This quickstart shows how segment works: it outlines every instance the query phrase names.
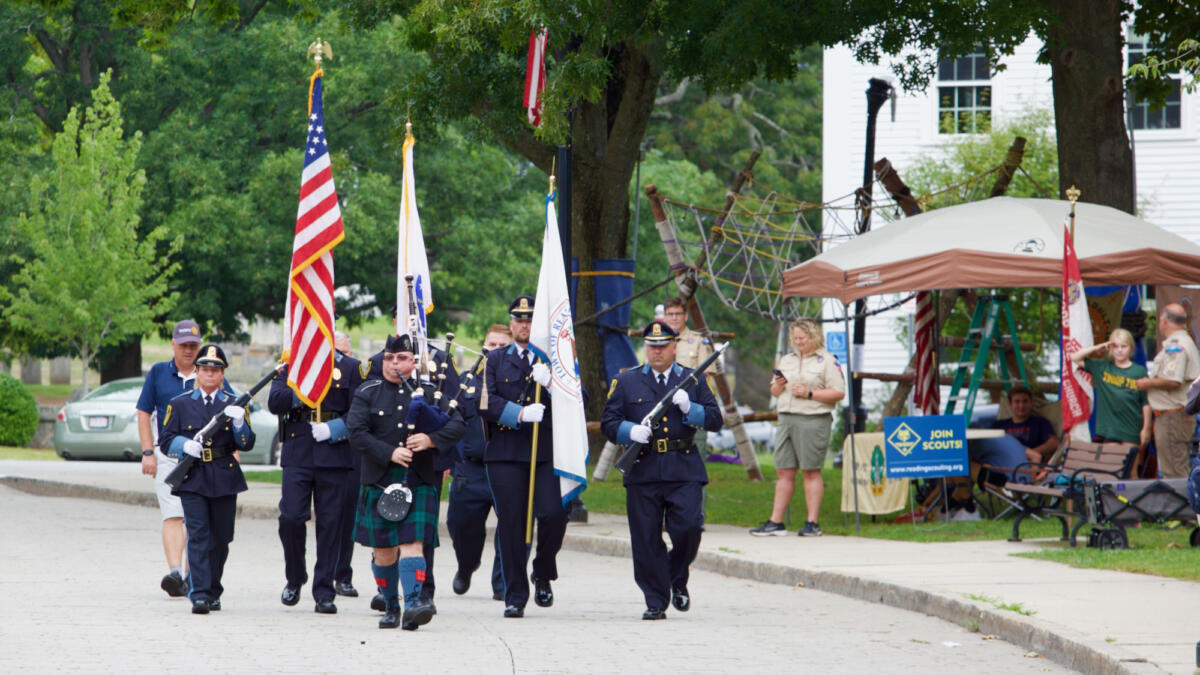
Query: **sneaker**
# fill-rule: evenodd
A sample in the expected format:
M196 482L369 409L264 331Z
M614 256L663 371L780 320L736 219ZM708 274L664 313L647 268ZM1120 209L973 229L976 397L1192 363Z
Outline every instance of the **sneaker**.
M767 519L760 527L749 530L751 535L758 536L784 536L788 534L784 525Z
M806 521L804 526L798 533L799 536L806 537L815 537L822 536L823 533L816 522L812 521Z
M160 587L171 597L181 597L187 594L188 588L187 583L178 572L173 571L163 577L160 583Z

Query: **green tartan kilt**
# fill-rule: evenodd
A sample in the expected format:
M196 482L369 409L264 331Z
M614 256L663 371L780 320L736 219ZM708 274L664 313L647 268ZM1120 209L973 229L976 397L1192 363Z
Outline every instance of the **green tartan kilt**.
M388 548L418 541L429 547L438 547L438 524L439 510L438 491L432 486L421 484L412 489L413 503L409 512L402 521L389 521L378 514L376 505L384 490L374 485L361 485L355 519L355 542L374 548ZM391 467L386 483L401 482L406 472L404 467Z

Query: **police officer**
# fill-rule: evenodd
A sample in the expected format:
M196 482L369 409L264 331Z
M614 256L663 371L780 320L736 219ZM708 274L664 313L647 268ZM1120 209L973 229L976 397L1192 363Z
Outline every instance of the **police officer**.
M513 345L488 352L485 363L485 391L480 403L480 416L485 420L489 440L483 457L497 516L497 530L505 589L505 617L522 618L529 595L529 584L524 576L529 552L524 539L530 488L534 490L534 514L537 520L537 545L531 578L535 586L535 604L549 608L553 603L551 581L557 578L556 556L562 544L568 515L561 503L558 481L553 473L551 419L548 407L550 372L545 363L535 363L536 355L528 348L534 301L530 296L522 295L509 306ZM533 427L539 425L538 451L534 484L530 486L530 468ZM535 402L535 387L542 387L541 402Z
M693 370L674 363L677 333L663 321L654 320L642 331L648 363L621 373L613 381L600 425L606 438L620 445L641 444L637 461L623 479L627 494L626 504L630 530L635 580L643 592L647 607L642 618L646 620L664 619L668 600L681 612L690 609L690 597L687 587L690 563L696 558L701 537L701 489L708 481L704 463L692 439L697 429L719 432L723 421L720 410L702 373L692 385L676 392L659 420L645 419L659 401ZM662 539L663 520L673 547L668 553Z
M452 587L455 593L461 595L469 590L472 574L480 565L486 538L486 519L494 506L483 463L487 440L483 421L478 415L479 384L477 380L471 390L463 394L459 408L467 425L467 433L459 444L450 490L446 524L453 543L458 565ZM494 324L488 329L483 345L484 354L507 346L511 341L511 331L506 325ZM502 599L504 589L499 556L499 546L495 543L491 579L493 599Z
M359 593L352 584L352 562L354 546L354 520L358 494L361 459L359 453L352 451L348 453L351 459L351 469L346 474L341 510L342 518L340 525L341 539L333 585L336 595L348 597L358 597ZM354 357L349 337L341 331L334 331L334 349L346 356ZM361 369L368 367L360 364ZM362 369L358 372L362 377Z
M230 544L233 539L237 494L247 489L240 465L239 451L253 449L255 435L246 418L246 408L232 405L234 398L221 389L228 360L220 346L209 344L201 348L195 362L197 368L196 385L192 391L181 394L167 406L160 446L198 459L179 488L188 537L187 546L192 614L204 614L221 609L220 598L223 591L221 580ZM203 444L197 438L200 431L216 414L221 416L217 429Z
M452 397L459 391L460 379L450 355L429 345L429 358L432 364L430 378L436 395L428 400L434 401L439 393L444 397ZM434 562L434 547L427 547L424 553L426 564L426 578L421 590L422 600L428 601L436 615L436 606L432 604L436 586L433 572ZM434 459L432 469L437 475L435 486L439 501L443 485L442 478L445 472L454 466L456 453L438 453ZM385 349L368 358L368 372L367 379L383 380L383 365ZM385 603L381 593L377 593L371 601L371 608L377 611L384 611ZM394 306L391 314L395 317L396 311ZM414 377L420 377L421 373L414 373ZM413 345L414 350L418 345Z
M423 549L437 547L438 499L436 485L440 478L434 467L435 454L450 453L466 429L459 412L451 411L449 420L438 430L408 432L405 419L416 389L421 388L423 396L432 399L433 386L416 380L413 347L408 335L388 337L382 364L383 379L364 382L355 393L346 422L353 448L362 454L361 485L356 518L356 542L373 548L372 570L385 601L384 615L379 622L379 628L394 628L402 623L404 629L413 630L428 622L434 614L432 603L420 598L427 571ZM377 511L378 503L386 488L397 483L405 483L412 493L412 505L407 515L398 522L385 519ZM405 592L402 617L399 596L401 586Z
M364 378L367 370L357 360L335 351L332 379L328 392L317 409L303 403L288 385L285 373L273 381L268 400L268 410L280 417L282 478L279 523L279 535L284 555L286 584L281 596L283 605L294 606L299 602L301 588L308 579L305 559L306 525L311 513L315 514L317 551L312 592L317 613L336 614L334 579L341 548L343 520L342 509L349 486L347 477L356 465L344 417L349 410L352 395Z

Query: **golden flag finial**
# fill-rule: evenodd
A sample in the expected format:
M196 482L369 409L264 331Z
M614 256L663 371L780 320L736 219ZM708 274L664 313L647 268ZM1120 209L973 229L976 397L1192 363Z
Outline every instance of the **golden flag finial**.
M1074 185L1073 185L1064 191L1067 198L1073 206L1078 199L1081 195L1081 191Z
M316 41L310 44L307 50L307 55L313 58L316 70L321 70L323 59L327 59L332 60L333 56L331 46L318 37Z

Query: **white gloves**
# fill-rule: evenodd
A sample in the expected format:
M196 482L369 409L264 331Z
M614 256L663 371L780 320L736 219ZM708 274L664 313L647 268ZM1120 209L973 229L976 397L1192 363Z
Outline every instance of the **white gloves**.
M183 445L183 452L187 455L197 458L201 457L203 448L201 444L194 440L187 440Z
M549 387L551 376L549 368L545 363L539 362L532 367L531 376L533 380L543 387Z
M235 428L239 428L244 425L245 409L239 406L230 405L225 407L223 413L233 421L233 425Z
M641 444L648 443L651 436L651 429L647 426L638 424L632 427L630 431L630 438L633 442Z
M310 428L313 439L318 442L322 442L331 438L331 431L327 423L310 423Z
M519 418L522 423L537 423L543 420L545 409L545 405L540 403L533 403L522 408Z
M686 391L680 388L673 396L672 401L681 411L685 415L687 415L690 409L691 405L690 397Z

